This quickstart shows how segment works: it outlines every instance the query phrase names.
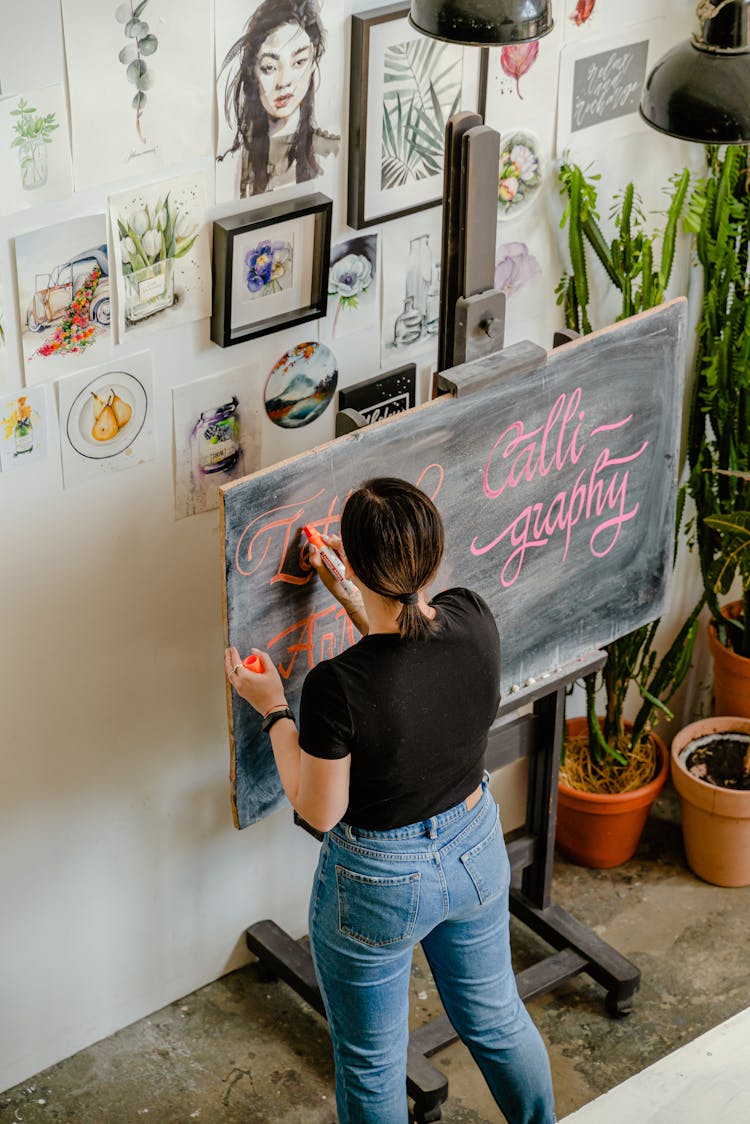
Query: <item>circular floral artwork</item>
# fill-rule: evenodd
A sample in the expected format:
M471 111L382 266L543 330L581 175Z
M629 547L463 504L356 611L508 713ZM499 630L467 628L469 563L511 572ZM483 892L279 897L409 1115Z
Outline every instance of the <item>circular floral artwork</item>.
M498 219L513 219L534 200L542 181L543 163L540 154L540 141L528 132L516 132L502 138L499 168L498 189Z
M283 428L297 428L308 424L320 416L329 404L336 389L338 378L337 361L332 351L324 344L310 341L299 344L282 355L273 366L266 383L264 395L265 409L271 421Z

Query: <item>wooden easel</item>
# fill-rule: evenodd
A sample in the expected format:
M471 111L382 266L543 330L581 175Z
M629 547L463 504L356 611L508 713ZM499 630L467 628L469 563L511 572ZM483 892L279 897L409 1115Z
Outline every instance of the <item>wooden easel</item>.
M605 989L605 1008L612 1017L624 1016L632 1010L633 998L640 985L640 970L551 899L558 775L563 732L565 689L577 679L600 668L606 657L599 651L560 670L554 677L515 693L502 702L490 733L486 767L492 774L521 759L529 761L525 824L506 843L512 871L510 912L555 950L515 976L521 998L527 1000L539 996L577 975L587 974ZM441 1015L411 1033L407 1061L407 1094L413 1101L414 1124L427 1124L441 1119L441 1106L448 1097L448 1078L427 1060L458 1038L447 1016ZM259 921L246 930L247 947L258 957L265 979L280 978L325 1018L325 1013L308 946L298 942L271 920ZM323 837L295 816L295 821L319 839Z

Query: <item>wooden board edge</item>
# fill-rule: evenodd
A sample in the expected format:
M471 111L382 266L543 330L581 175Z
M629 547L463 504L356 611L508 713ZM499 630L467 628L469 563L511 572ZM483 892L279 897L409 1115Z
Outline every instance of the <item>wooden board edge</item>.
M233 707L233 688L225 675L225 689L227 712L227 724L230 758L230 795L234 827L240 830L239 816L236 799L236 749L234 736ZM227 648L229 635L227 586L226 575L225 522L224 497L220 488L219 501L219 548L221 571L221 595L222 623L224 647Z

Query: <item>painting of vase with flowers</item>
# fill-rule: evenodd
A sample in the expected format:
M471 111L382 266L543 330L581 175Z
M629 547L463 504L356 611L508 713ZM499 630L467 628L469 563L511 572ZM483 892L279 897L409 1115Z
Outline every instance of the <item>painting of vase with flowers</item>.
M185 176L120 193L110 198L111 227L116 233L114 248L118 293L119 335L139 330L166 328L177 322L210 316L210 264L202 176Z

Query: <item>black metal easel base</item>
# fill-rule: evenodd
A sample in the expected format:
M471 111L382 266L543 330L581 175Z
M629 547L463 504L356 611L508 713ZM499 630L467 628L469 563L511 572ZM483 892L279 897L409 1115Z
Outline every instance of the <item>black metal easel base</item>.
M587 973L606 989L605 1007L611 1016L624 1016L632 1010L632 999L640 984L639 970L563 909L555 904L538 910L519 893L511 891L511 913L555 948L556 952L517 974L516 979L521 998L525 1001L545 993L578 974ZM448 1078L428 1061L431 1056L456 1041L458 1037L447 1016L441 1015L411 1033L407 1059L407 1096L413 1100L413 1124L430 1124L441 1119L441 1105L448 1097ZM308 946L296 941L273 921L264 919L245 930L248 948L258 957L265 979L280 978L325 1018L325 1013Z

